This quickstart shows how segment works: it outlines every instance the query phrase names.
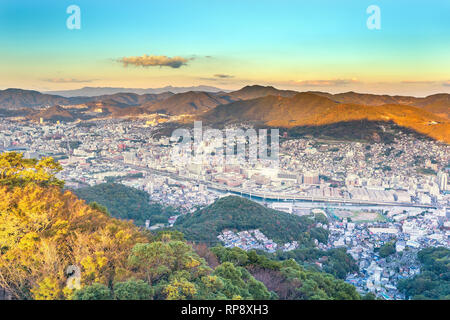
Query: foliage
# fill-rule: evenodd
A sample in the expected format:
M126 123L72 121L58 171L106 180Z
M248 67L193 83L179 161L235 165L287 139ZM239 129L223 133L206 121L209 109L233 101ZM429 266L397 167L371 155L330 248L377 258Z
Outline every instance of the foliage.
M396 251L395 247L395 243L389 242L384 244L379 248L378 252L380 256L380 257L385 258L395 253Z
M241 276L239 276L237 270L247 270L250 274L263 283L272 292L271 296L275 295L281 299L360 299L360 295L356 291L355 287L335 278L329 274L312 270L307 270L291 259L283 261L275 261L268 258L253 251L246 252L238 248L231 249L218 246L211 249L217 256L223 267L226 263L229 268L227 271L227 278L238 283ZM230 265L237 266L234 270ZM223 271L220 275L224 276Z
M52 158L42 158L41 160L31 159L25 159L22 153L11 152L0 154L0 185L12 187L20 186L22 187L28 184L33 183L43 186L55 186L62 187L65 183L54 176L63 169L62 168L59 163L55 162Z
M398 287L400 291L404 292L406 296L414 300L433 299L450 300L450 250L443 247L438 247L436 248L427 248L419 251L418 258L422 265L421 273L410 279L404 279L399 282Z
M167 223L169 217L176 214L175 210L168 208L163 208L159 203L151 203L149 194L147 192L126 186L121 184L109 183L105 183L94 186L78 189L74 191L77 196L89 202L95 202L107 208L113 217L122 219L133 220L138 225L144 225L146 220L150 220L151 224L162 223Z
M131 279L124 282L119 282L114 285L114 295L117 300L148 300L152 298L153 294L153 290L147 282L140 280Z
M142 234L130 223L110 218L102 212L94 209L75 197L70 191L63 192L57 187L41 187L30 183L23 188L17 187L11 190L6 187L0 187L0 241L1 245L0 266L0 286L6 288L17 298L45 297L49 295L41 292L51 289L55 297L60 298L66 296L63 290L66 280L65 269L72 264L82 267L82 284L98 282L108 285L121 277L126 270L126 264L129 252L135 243L148 241L146 236Z
M322 241L326 235L326 231L322 232L316 229L311 235L307 230L315 223L312 219L297 216L267 208L254 202L241 197L233 196L230 196L219 199L209 206L195 212L178 218L174 228L184 233L187 240L211 243L218 243L217 237L223 230L228 229L240 231L254 229L258 229L268 237L279 243L283 243L295 240L311 246L311 237L318 236Z
M322 271L329 273L338 278L343 279L350 273L358 272L359 269L354 259L347 253L345 248L336 248L325 251L314 248L301 248L286 252L277 252L275 255L276 259L285 260L293 259L300 264L305 265L311 264L316 262L320 262L322 266Z
M73 300L112 300L112 295L110 289L106 286L102 284L98 283L94 283L94 284L85 287L79 290L76 290L73 296Z

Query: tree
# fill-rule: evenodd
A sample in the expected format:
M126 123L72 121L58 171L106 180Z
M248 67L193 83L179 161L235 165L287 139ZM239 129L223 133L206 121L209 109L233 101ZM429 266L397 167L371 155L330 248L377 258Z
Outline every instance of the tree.
M205 261L198 256L189 245L181 241L171 241L170 236L166 235L166 239L161 239L164 241L157 241L145 244L136 244L132 250L128 260L130 266L137 272L147 279L148 283L152 284L158 281L162 278L166 278L171 274L177 271L188 271L195 275L201 275L205 266Z
M130 272L127 261L130 250L136 242L145 242L149 239L130 223L113 219L80 201L69 191L64 192L58 187L50 186L44 187L31 183L21 187L12 188L5 186L0 187L0 286L8 290L16 298L22 299L43 298L51 298L61 299L68 296L63 291L67 280L66 271L68 266L75 265L81 268L81 285L90 285L95 282L111 287L114 282L123 280ZM53 291L53 296L49 295L48 291Z
M252 277L252 278L248 280L247 284L249 292L252 295L253 299L260 300L267 300L271 298L271 294L263 283L257 280Z
M42 158L41 160L31 159L25 159L22 153L11 152L0 154L0 185L3 185L11 187L15 187L19 186L22 187L30 183L35 183L41 186L55 186L62 187L64 186L64 182L55 178L56 174L62 170L61 165L49 157Z
M94 284L82 288L82 289L74 291L73 300L113 300L112 295L110 289L104 285L99 283L94 283Z
M173 278L170 282L164 289L164 293L167 295L166 300L185 300L189 298L193 298L197 291L195 284L191 282L184 278Z
M416 300L433 299L437 299L448 300L450 296L450 250L444 247L439 247L431 248L431 247L420 250L417 255L421 265L421 273L409 279L402 279L397 286L399 290L405 293L406 297Z
M130 280L123 282L119 282L114 285L114 295L117 300L150 300L153 295L153 291L151 287L145 281L141 280L130 279Z
M390 242L382 245L379 250L379 255L383 258L385 258L395 253L396 251L395 247L395 243Z
M367 293L363 296L362 296L361 300L376 300L376 298L375 294L374 294L370 292L368 293Z
M122 219L133 220L135 224L141 226L145 225L146 220L150 220L151 225L158 223L167 223L170 216L178 214L170 208L164 207L158 203L150 202L150 196L147 192L120 184L112 183L103 183L93 186L74 190L78 197L85 200L89 203L94 202L108 209L108 211L113 217Z

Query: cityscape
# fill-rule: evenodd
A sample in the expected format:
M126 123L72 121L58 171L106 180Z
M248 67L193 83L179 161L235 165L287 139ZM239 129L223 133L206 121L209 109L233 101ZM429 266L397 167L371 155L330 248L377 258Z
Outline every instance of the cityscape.
M380 305L395 305L411 311L422 306L418 301L450 301L450 4L445 1L378 1L226 0L106 1L4 0L0 2L0 240L0 305L12 303L15 314L38 300L77 301L75 312L84 299L114 301L99 312L142 308L146 315L157 311L169 319L234 318L280 319L283 312L302 316L309 306L314 314L354 310L343 301L354 300L360 305L375 303L374 316L386 316ZM324 308L312 301L331 301L330 308ZM132 305L124 309L121 301Z
M282 140L280 146L280 168L265 167L263 160L255 164L230 164L216 165L213 150L219 147L211 139L200 146L207 152L201 163L171 162L171 151L178 143L168 136L156 136L161 125L152 121L106 120L85 123L16 122L5 119L1 123L1 150L23 152L25 158L54 157L64 167L58 177L66 181L66 186L74 189L105 183L112 179L131 187L145 191L149 194L149 201L158 202L174 207L182 215L210 205L217 199L233 193L251 199L268 207L294 215L323 215L328 223L318 225L331 232L327 243L315 243L322 250L344 247L358 264L360 272L348 275L346 280L363 292L372 292L384 299L404 299L404 295L397 291L396 284L399 279L415 276L420 270L415 253L424 248L433 247L450 247L450 222L448 173L450 160L450 146L444 143L419 139L407 133L399 133L392 144L336 141L304 138ZM244 250L261 250L273 253L277 250L289 251L298 248L297 242L278 244L268 238L259 230L251 230L235 233L231 230L225 230L218 237L225 247L238 247ZM395 255L383 259L375 250L390 242L395 242ZM151 230L173 226L178 216L172 216L167 225L146 220L146 227Z

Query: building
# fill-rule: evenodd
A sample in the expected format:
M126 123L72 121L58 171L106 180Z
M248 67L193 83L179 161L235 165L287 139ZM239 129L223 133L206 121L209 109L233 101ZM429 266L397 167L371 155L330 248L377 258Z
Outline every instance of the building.
M275 210L280 211L286 212L292 214L293 210L293 203L291 202L275 202L271 204L270 207Z
M317 171L306 171L303 175L303 183L306 184L319 184L320 180L319 179L319 172Z
M437 176L438 180L439 189L442 191L446 191L447 190L448 178L448 174L446 172L440 171Z
M345 181L345 185L348 187L361 186L360 179L357 175L353 174L349 174L346 178Z

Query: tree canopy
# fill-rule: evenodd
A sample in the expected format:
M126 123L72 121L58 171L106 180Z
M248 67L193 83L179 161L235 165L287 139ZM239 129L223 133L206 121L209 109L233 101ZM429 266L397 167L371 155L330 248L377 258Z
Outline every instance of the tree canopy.
M418 258L422 265L421 269L421 273L413 277L413 278L401 280L398 285L399 290L403 291L408 298L418 300L434 299L449 300L450 298L450 250L443 247L439 247L435 248L427 248L419 251Z
M64 182L56 178L56 174L62 170L61 165L49 157L42 158L41 160L31 159L25 159L22 153L11 152L9 153L4 153L0 154L0 185L13 187L18 186L24 186L30 183L34 183L43 186L56 186L63 187Z

